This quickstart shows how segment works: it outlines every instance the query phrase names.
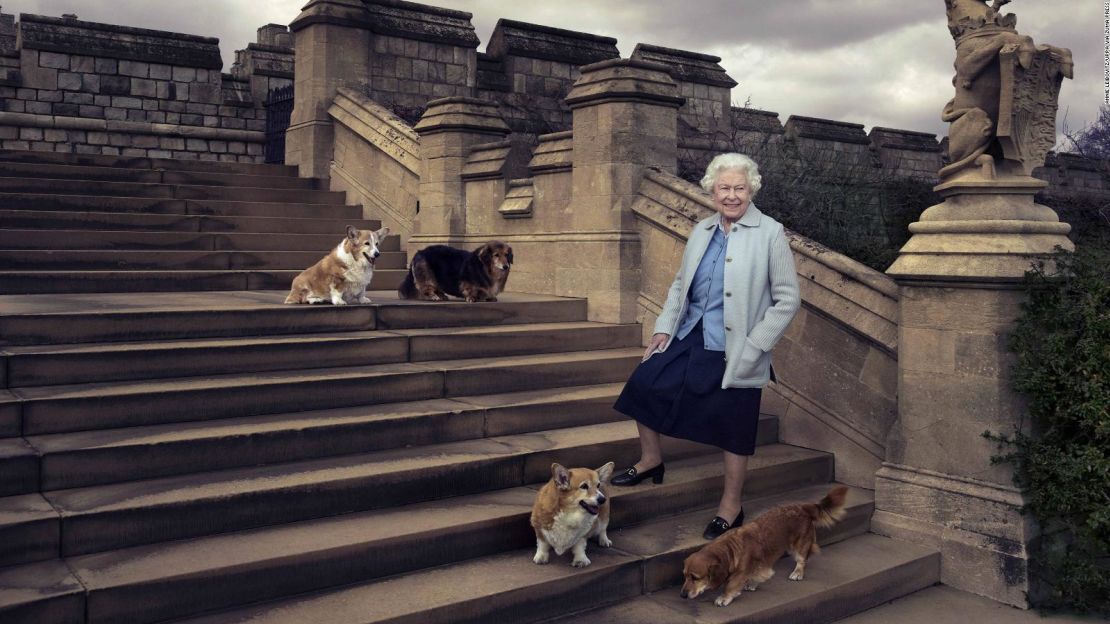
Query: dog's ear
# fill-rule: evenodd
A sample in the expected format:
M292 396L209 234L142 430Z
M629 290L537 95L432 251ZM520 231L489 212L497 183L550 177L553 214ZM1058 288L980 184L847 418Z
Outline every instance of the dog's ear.
M726 567L719 560L714 560L709 565L707 569L707 577L711 587L716 588L723 584L726 580L728 575Z
M513 252L511 246L506 246L507 252L507 256L508 264L511 265L513 264L514 260Z
M357 240L359 236L359 230L352 226L348 225L346 228L346 234L347 238L353 241Z
M553 478L558 489L563 490L568 490L570 486L570 480L569 471L561 465L557 463L553 463L551 469Z
M488 263L492 256L492 249L491 245L487 243L481 246L478 251L479 259L484 263Z
M379 242L389 235L390 231L390 227L383 227L374 234Z
M597 469L598 476L601 483L607 483L612 475L615 466L614 462L609 462Z

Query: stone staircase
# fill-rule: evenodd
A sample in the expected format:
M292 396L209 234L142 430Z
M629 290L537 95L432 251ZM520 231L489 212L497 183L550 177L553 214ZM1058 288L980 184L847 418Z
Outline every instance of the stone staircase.
M320 190L320 180L296 177L295 168L282 166L29 152L0 152L0 293L240 291L288 288L292 278L338 243L348 223L361 228L378 227L376 222L361 219L361 207L344 205L343 193ZM395 236L384 247L371 288L392 289L402 279L405 261Z
M699 535L723 486L717 450L669 439L667 481L611 491L613 549L589 548L593 566L575 570L566 555L543 567L531 563L530 504L554 460L575 467L636 458L636 427L610 408L641 352L639 326L588 322L585 300L508 293L496 304L398 302L391 290L405 263L399 251L389 255L397 269L376 271L371 306L281 306L299 252L312 261L337 242L344 224L377 227L310 180L297 180L290 168L0 152L0 286L0 524L0 622L530 622L585 617L598 622L831 621L938 582L940 557L934 551L868 534L872 492L852 488L847 519L820 537L828 548L811 563L805 583L787 583L784 573L726 609L677 596L682 558L705 543ZM745 489L749 517L779 502L817 500L834 480L834 456L778 443L778 420L765 415Z

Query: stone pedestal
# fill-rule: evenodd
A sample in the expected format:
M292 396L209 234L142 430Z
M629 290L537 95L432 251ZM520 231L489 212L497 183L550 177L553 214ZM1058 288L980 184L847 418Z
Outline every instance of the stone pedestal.
M485 100L465 97L450 97L429 102L426 111L414 128L420 136L421 160L419 211L415 221L415 232L406 246L410 257L421 248L433 244L445 244L464 247L467 223L465 194L461 175L469 153L474 146L503 140L511 131L500 116L496 104ZM497 207L486 207L493 211Z
M286 137L285 164L298 166L301 177L328 178L334 143L334 128L327 112L340 86L357 87L366 83L370 74L370 34L367 12L361 0L311 0L290 26L294 38L295 56L295 84L294 107Z
M617 59L586 65L566 100L573 113L572 214L569 219L568 252L554 259L556 274L556 295L590 297L589 320L616 323L631 323L636 321L640 255L639 241L631 209L646 167L654 167L673 174L677 166L677 113L684 101L664 65L644 61Z
M935 187L946 201L925 211L909 230L914 234L888 272L900 284L898 419L888 439L886 461L876 477L876 511L871 527L878 533L932 545L942 551L942 582L1016 606L1026 607L1029 587L1027 547L1035 537L1036 526L1020 513L1022 494L1013 486L1011 466L990 464L997 445L981 435L986 431L1007 434L1025 426L1023 399L1011 390L1009 375L1013 360L1006 343L1022 303L1021 278L1037 256L1053 252L1054 247L1073 248L1066 235L1070 228L1049 208L1035 203L1032 196L1046 183L1020 174L991 180L970 174Z

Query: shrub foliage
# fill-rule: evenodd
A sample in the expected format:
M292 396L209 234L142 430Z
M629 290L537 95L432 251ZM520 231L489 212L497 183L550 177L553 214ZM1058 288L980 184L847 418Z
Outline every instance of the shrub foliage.
M1009 343L1017 358L1012 377L1014 388L1028 398L1029 433L1020 431L1011 437L994 437L1004 443L1006 452L993 460L1014 464L1016 484L1026 492L1026 512L1033 514L1043 533L1030 552L1030 572L1035 590L1029 597L1038 607L1110 614L1110 269L1110 252L1090 245L1073 254L1060 252L1047 263L1042 262L1026 275L1028 297Z

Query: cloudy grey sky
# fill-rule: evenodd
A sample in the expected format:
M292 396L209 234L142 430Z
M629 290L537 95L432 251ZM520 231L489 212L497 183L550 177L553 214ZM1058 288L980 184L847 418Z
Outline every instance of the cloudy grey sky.
M471 12L482 47L500 17L616 37L622 55L628 56L638 41L720 55L724 69L741 84L733 90L733 102L778 112L783 122L792 114L829 118L876 126L946 133L946 125L939 121L939 111L950 96L953 43L947 31L943 0L557 0L442 0L428 3ZM181 3L156 0L0 0L4 13L77 14L82 19L219 37L226 69L235 50L254 40L256 27L270 22L288 24L308 0L193 0ZM1076 130L1096 117L1103 98L1103 3L1095 0L1015 0L1004 9L1019 15L1018 29L1038 42L1072 48L1075 62L1075 79L1064 83L1058 122Z

